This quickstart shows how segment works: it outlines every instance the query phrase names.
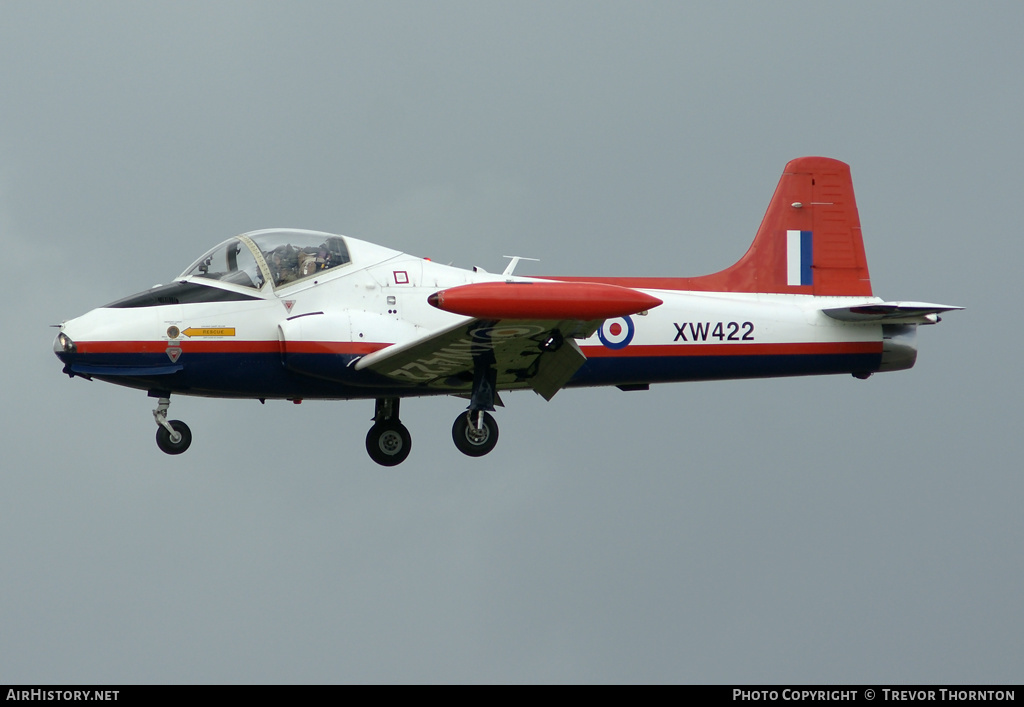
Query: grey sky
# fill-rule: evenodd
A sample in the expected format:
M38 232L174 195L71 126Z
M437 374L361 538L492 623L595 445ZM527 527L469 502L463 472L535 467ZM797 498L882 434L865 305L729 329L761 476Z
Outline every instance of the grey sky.
M6 257L0 450L0 683L470 681L533 682L1021 682L1024 609L1019 350L1024 341L1008 305L1021 297L1023 9L1019 3L341 3L0 2L0 244ZM259 403L175 398L171 412L191 425L196 441L182 458L166 457L154 446L153 403L140 392L65 378L50 350L54 323L175 276L208 247L236 233L275 225L328 230L463 266L503 267L503 253L539 257L522 274L697 275L727 267L747 249L786 161L810 153L850 162L875 291L879 296L967 306L920 333L916 368L863 381L840 377L662 386L645 393L568 390L549 403L530 393L506 395L498 448L483 460L464 458L451 444L450 424L463 402L443 399L408 400L402 414L415 440L409 461L390 471L373 465L362 449L373 403Z

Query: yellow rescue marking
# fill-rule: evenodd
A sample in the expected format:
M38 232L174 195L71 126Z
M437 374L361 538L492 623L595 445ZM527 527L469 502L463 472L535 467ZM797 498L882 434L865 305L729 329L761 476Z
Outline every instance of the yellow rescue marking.
M237 329L224 327L216 328L208 328L204 327L196 328L190 327L181 332L189 338L198 337L234 337Z

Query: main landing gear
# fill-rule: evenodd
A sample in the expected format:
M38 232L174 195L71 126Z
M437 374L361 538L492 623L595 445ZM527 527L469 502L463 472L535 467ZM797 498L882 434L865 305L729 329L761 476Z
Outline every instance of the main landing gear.
M181 454L188 449L192 441L192 435L188 426L180 420L174 420L168 421L167 417L170 401L169 397L159 397L157 408L152 412L158 426L156 436L156 441L159 448L164 452L171 455Z
M373 461L383 466L394 466L404 462L411 450L411 434L398 417L400 400L396 398L376 399L374 423L366 435L366 450ZM484 456L494 449L498 440L498 426L492 415L482 410L469 410L459 414L452 427L452 437L457 448L466 455L476 457Z
M493 450L498 440L498 430L497 423L488 411L494 411L496 402L500 404L497 392L497 372L494 366L494 356L492 351L474 358L474 378L468 411L456 418L452 430L453 440L458 450L469 456L477 457L485 455Z
M457 417L452 428L453 440L458 450L469 456L476 457L484 456L493 450L498 440L498 425L489 411L493 411L496 402L500 404L497 393L497 372L495 368L493 352L488 352L474 358L474 377L469 409ZM411 437L407 429L398 419L399 398L380 398L376 400L374 423L367 435L366 448L371 458L380 465L393 466L405 461L411 449Z
M455 445L460 451L469 456L477 457L485 455L494 449L498 440L498 429L496 421L489 413L481 410L476 411L470 410L458 416L453 425L452 434Z
M395 466L407 458L411 450L411 436L408 430L399 420L399 410L400 398L382 398L376 400L374 422L366 437L366 449L372 460L383 466Z

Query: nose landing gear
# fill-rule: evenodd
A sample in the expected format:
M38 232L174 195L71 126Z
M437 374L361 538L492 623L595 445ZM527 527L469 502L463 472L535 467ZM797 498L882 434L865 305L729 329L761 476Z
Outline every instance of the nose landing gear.
M153 410L154 418L158 426L156 437L156 442L161 451L171 455L181 454L188 449L192 441L192 435L188 426L180 420L167 421L167 412L169 408L170 401L169 397L159 397L157 409Z

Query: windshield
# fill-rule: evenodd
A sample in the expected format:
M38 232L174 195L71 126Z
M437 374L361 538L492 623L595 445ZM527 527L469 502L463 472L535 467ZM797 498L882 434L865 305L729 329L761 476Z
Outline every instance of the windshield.
M199 259L183 274L182 278L195 277L213 279L260 290L268 280L277 288L312 277L351 261L343 238L325 233L295 230L275 230L254 232L233 238L215 247Z
M250 249L238 238L234 238L215 247L199 259L183 276L193 276L218 280L257 289L261 289L266 280Z

